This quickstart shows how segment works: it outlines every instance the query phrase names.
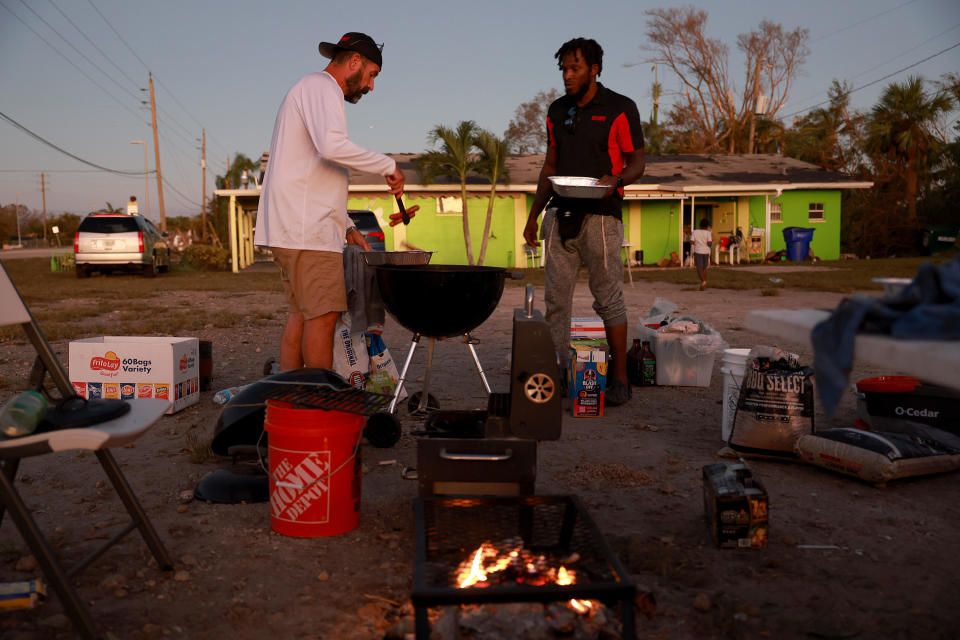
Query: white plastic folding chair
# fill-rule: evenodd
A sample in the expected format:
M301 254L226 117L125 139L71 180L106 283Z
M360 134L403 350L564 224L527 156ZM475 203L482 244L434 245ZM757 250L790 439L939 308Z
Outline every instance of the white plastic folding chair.
M137 528L162 570L173 569L170 556L110 451L113 447L121 447L139 438L169 407L168 401L160 399L127 400L129 411L119 417L80 428L65 428L45 431L19 437L0 436L0 524L7 510L33 554L79 635L85 638L98 638L96 628L85 604L71 584L73 578L131 531ZM68 569L64 568L37 525L16 487L16 476L21 459L68 450L88 450L94 452L131 519L129 523L85 558ZM21 325L38 354L30 384L54 402L59 399L45 386L48 373L61 400L74 396L72 385L31 313L0 261L0 326Z

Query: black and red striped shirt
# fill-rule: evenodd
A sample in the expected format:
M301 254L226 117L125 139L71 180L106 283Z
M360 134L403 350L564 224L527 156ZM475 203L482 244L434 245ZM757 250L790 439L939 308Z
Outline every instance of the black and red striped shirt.
M547 120L548 146L556 148L557 156L556 176L582 176L599 178L605 175L620 175L625 164L625 154L643 148L644 144L641 122L636 104L633 100L606 88L598 83L597 93L588 104L577 108L575 96L565 95L553 102L548 109ZM615 191L613 196L600 200L571 199L554 195L549 204L561 210L571 210L610 215L621 218L623 192L622 188Z

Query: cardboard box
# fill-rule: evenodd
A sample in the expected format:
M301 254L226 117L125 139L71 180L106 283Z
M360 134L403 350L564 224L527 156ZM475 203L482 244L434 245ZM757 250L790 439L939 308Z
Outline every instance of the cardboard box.
M573 341L571 345L570 358L568 369L568 389L573 402L573 417L602 417L604 404L605 384L608 362L608 347L605 340L593 340L591 341Z
M598 317L581 317L579 318L571 318L571 340L606 340L605 328L602 320Z
M199 401L199 341L195 338L105 336L72 341L69 346L69 377L76 393L85 398L113 398L122 399L145 398L162 398L170 401L171 405L166 413L171 414Z
M748 548L755 549L765 547L768 539L768 496L762 484L754 478L747 465L740 463L718 463L703 466L703 491L705 516L715 543L721 548Z

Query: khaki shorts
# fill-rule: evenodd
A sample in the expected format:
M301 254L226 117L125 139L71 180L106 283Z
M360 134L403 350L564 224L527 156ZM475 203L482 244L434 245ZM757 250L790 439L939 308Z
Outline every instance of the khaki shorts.
M281 268L281 278L288 303L292 312L300 312L308 320L333 312L341 312L347 310L346 290L342 254L338 252L301 250L280 248L272 248L274 260Z

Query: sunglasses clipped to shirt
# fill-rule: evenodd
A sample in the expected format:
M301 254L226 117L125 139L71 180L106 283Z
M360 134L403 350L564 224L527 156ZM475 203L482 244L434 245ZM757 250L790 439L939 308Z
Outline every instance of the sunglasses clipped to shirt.
M580 119L580 108L576 105L575 105L569 109L567 113L567 118L564 120L563 125L568 134L574 134L579 123Z

